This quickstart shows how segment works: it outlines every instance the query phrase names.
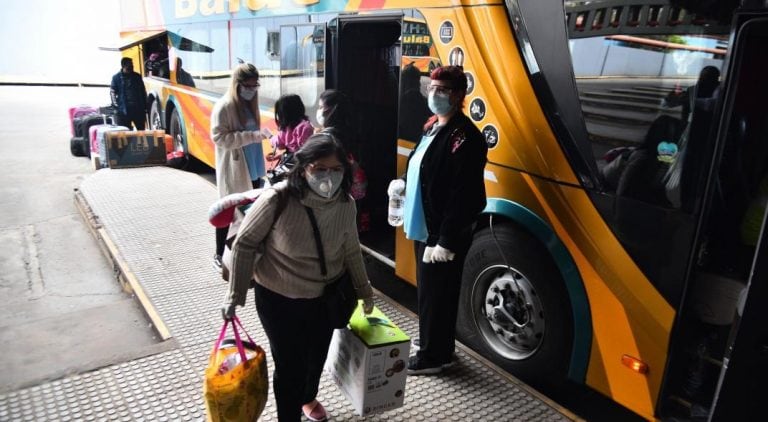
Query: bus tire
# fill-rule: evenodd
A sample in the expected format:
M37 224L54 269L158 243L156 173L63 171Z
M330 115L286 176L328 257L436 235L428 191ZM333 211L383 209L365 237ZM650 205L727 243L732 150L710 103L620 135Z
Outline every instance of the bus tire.
M152 130L164 130L162 118L160 111L160 106L158 100L153 100L151 103L149 116L150 120L149 125Z
M497 243L488 227L477 232L466 258L463 274L457 330L459 339L517 377L534 386L551 388L561 386L566 377L573 340L573 326L570 302L563 280L550 254L538 240L524 230L508 224L494 227ZM499 254L502 250L507 261Z
M174 168L181 169L185 169L189 162L189 155L187 144L183 133L182 122L177 110L174 107L169 124L169 133L173 139L173 151L182 151L185 155L181 158L173 160L170 165Z

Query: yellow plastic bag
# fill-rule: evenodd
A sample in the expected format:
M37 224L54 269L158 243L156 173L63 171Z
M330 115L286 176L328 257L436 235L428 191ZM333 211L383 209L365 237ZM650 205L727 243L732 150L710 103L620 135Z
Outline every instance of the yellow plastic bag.
M207 420L213 422L233 422L256 421L264 410L267 401L268 389L268 379L266 357L264 350L254 343L242 326L239 320L236 316L231 320L225 321L218 339L213 349L205 373L205 380L203 390L206 404ZM231 322L235 337L234 341L224 339L227 327ZM238 325L249 341L243 342L240 338L237 327Z

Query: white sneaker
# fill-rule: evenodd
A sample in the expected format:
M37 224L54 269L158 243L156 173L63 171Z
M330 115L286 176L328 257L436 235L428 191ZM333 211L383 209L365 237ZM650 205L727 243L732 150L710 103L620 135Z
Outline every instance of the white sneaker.
M219 254L215 254L213 258L213 266L217 271L220 275L222 273L222 269L223 265L222 262L222 258Z

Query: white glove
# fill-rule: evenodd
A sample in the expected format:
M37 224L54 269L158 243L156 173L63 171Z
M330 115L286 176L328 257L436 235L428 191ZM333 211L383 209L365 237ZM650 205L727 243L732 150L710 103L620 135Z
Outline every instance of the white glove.
M228 320L230 320L236 316L236 307L237 305L233 303L226 303L222 306L221 310L223 319Z
M405 181L401 179L394 179L389 184L387 192L388 196L392 196L395 194L402 195L405 189Z
M423 263L433 263L432 258L434 247L428 246L426 246L424 252L422 260Z
M444 248L438 244L433 250L431 258L433 263L440 262L446 262L451 261L455 258L455 254L449 250Z
M369 315L373 312L374 304L374 299L375 298L372 297L363 299L363 311L365 315Z

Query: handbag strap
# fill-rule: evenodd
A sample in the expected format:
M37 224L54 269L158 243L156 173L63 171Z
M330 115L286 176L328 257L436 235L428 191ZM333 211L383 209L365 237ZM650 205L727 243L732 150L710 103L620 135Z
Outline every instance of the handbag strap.
M316 245L318 251L319 259L320 257L321 272L324 277L327 275L327 270L325 258L324 251L320 234L318 226L313 210L305 205L304 207L307 214L310 220L312 227Z
M244 328L238 317L236 315L231 319L225 319L225 320L211 355L213 356L218 352L226 334L227 327L231 324L235 339L236 346L243 362L247 362L247 360L244 347L237 328L238 325L248 339L252 344L256 344Z

